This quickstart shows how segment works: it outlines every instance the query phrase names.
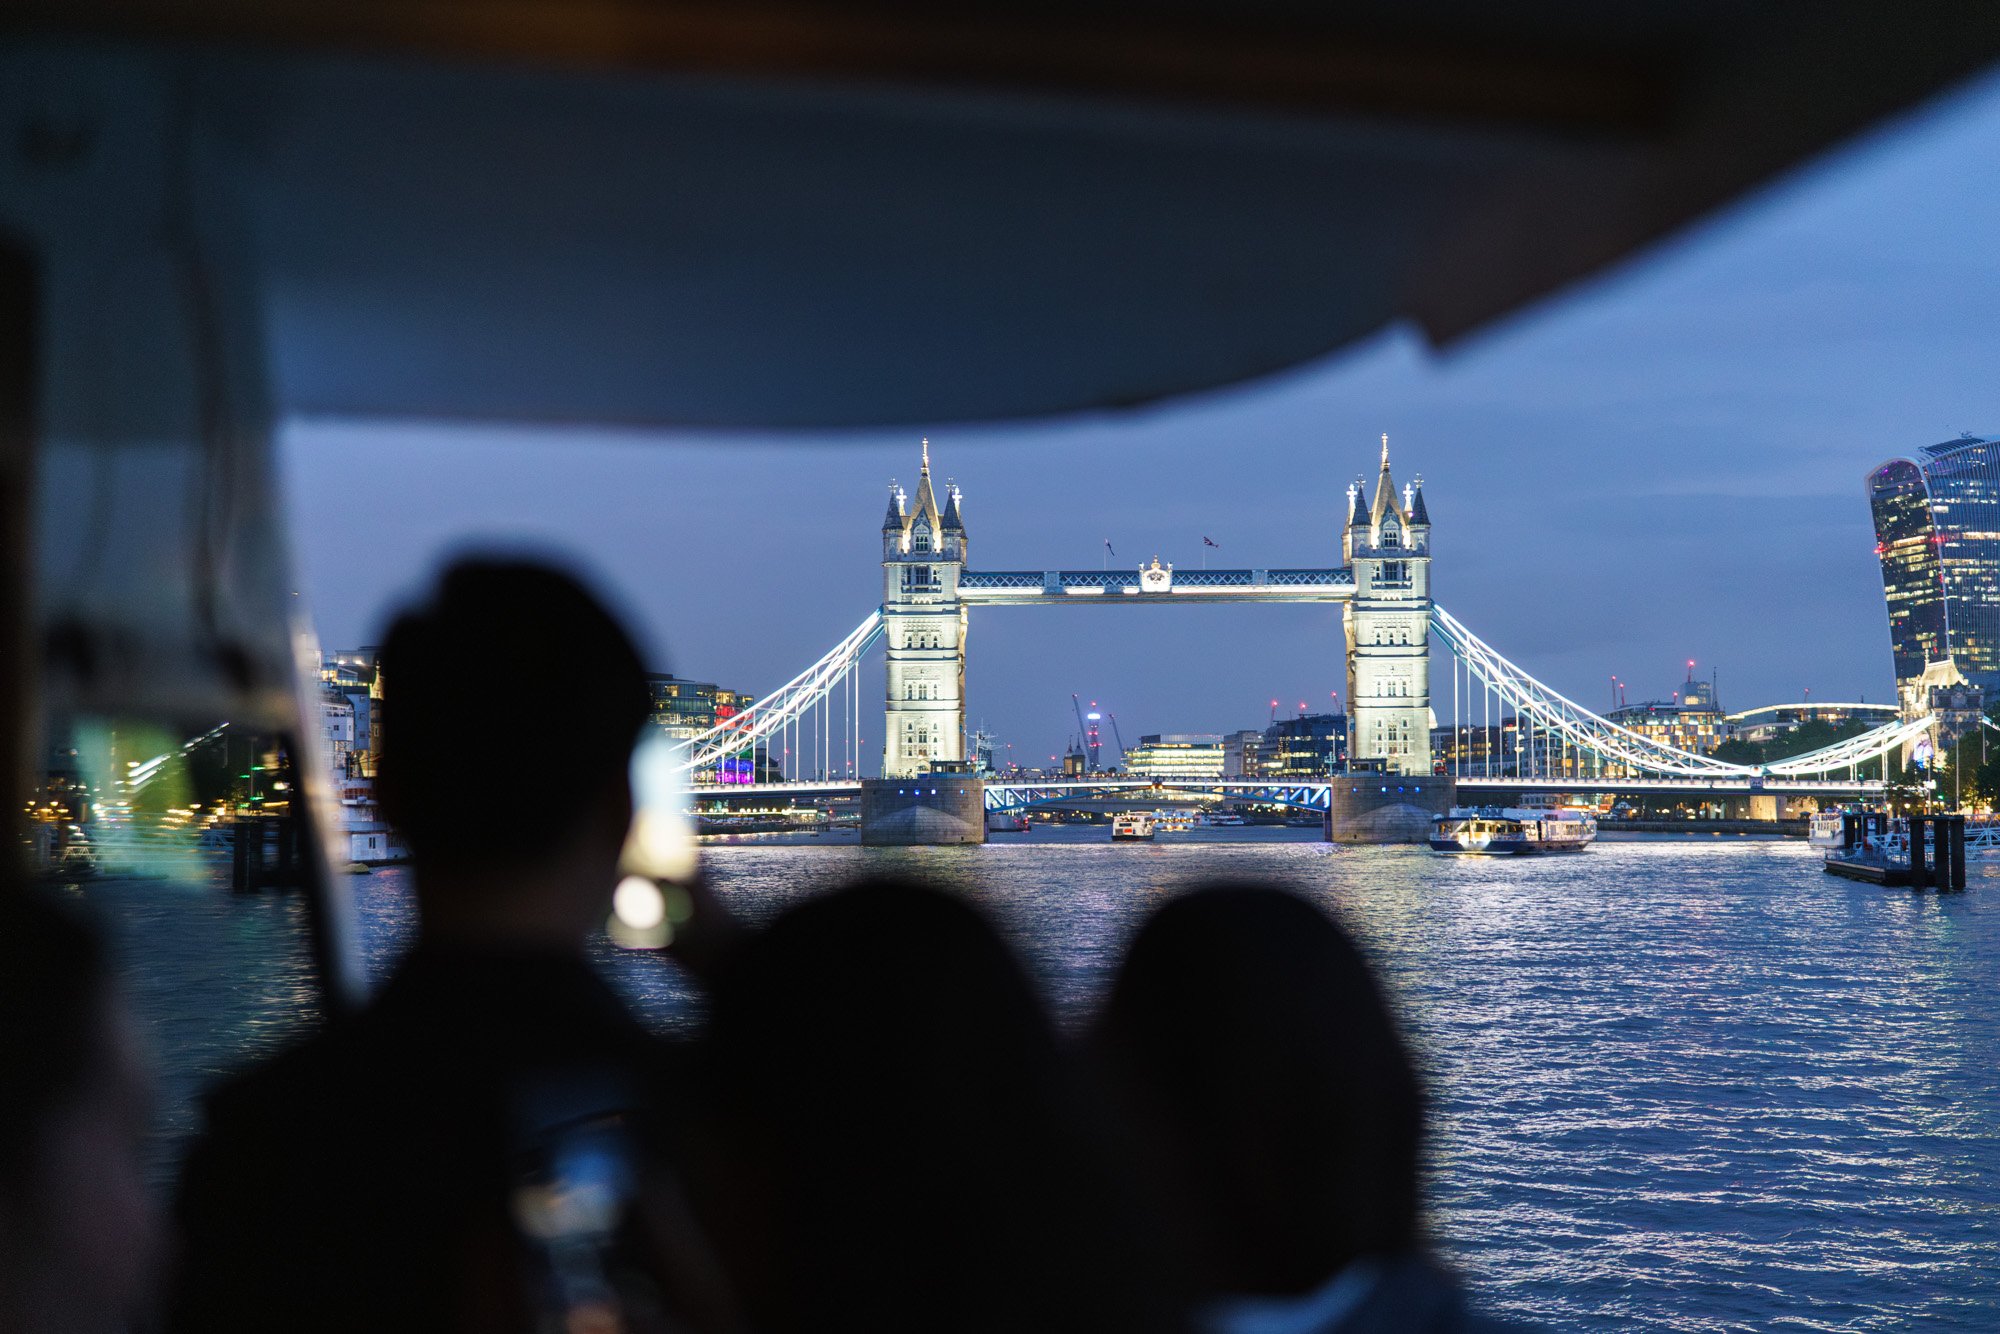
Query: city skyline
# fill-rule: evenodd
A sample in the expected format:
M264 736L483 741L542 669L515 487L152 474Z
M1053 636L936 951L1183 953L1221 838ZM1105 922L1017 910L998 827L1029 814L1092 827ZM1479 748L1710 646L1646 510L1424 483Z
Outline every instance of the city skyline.
M397 591L419 583L442 552L474 536L510 533L578 556L655 641L654 666L765 691L811 661L873 605L883 482L915 482L918 436L930 435L937 470L960 484L978 568L1096 568L1108 537L1120 563L1316 564L1336 562L1345 488L1387 430L1401 476L1421 472L1437 524L1437 598L1542 679L1602 712L1618 676L1633 700L1668 697L1693 657L1731 710L1812 697L1893 699L1889 636L1863 478L1882 460L1995 424L1984 325L2000 282L1980 225L2000 151L2000 85L1989 79L1927 120L1894 128L1621 272L1437 359L1396 330L1343 357L1261 383L1130 414L1011 426L939 426L816 438L814 449L767 438L320 422L288 423L284 454L303 581L329 647L368 641ZM1337 611L1314 607L1220 607L1104 616L1009 609L975 612L969 632L968 721L1037 756L1061 751L1073 690L1117 712L1126 734L1261 727L1269 705L1333 708L1344 670ZM879 753L879 712L863 713L868 753Z

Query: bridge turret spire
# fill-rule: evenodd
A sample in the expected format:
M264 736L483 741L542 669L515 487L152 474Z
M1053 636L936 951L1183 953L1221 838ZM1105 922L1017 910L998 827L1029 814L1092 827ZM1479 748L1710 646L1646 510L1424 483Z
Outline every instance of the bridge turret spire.
M1379 526L1386 513L1392 513L1400 520L1406 522L1404 512L1398 503L1395 485L1391 474L1386 433L1382 437L1382 449L1380 469L1370 515L1370 522Z
M1407 502L1409 524L1413 529L1420 527L1427 529L1431 524L1423 494L1423 477L1417 474L1411 486Z
M1366 546L1367 540L1368 517L1363 505L1364 479L1358 475L1347 489L1347 518L1341 535L1342 561L1351 565L1357 543Z
M904 525L904 510L905 496L894 480L889 483L889 494L887 511L883 525L883 531L900 533Z
M919 482L910 508L908 521L911 528L928 527L933 534L941 532L944 527L935 497L931 476L928 452L928 438L922 440L922 458Z

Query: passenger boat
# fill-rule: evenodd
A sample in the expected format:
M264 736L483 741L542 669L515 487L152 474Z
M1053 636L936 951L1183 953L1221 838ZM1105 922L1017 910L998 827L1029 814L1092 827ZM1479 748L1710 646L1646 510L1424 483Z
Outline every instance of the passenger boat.
M1432 850L1445 853L1516 854L1581 851L1596 839L1597 830L1595 816L1573 810L1498 808L1454 808L1449 814L1435 817L1429 843Z
M1114 815L1112 821L1111 836L1114 841L1149 841L1155 838L1157 827L1155 816L1149 812L1122 812Z
M985 819L986 828L989 833L1013 833L1028 832L1031 826L1025 813L1017 811L987 811Z
M1185 812L1167 812L1156 817L1156 829L1160 832L1178 833L1188 831L1195 827L1196 818L1193 814Z
M1858 806L1817 812L1810 816L1808 826L1808 841L1811 846L1826 850L1841 849L1844 845L1844 816L1863 813Z
M1210 827L1240 827L1246 825L1246 821L1241 814L1234 812L1219 811L1207 814L1201 822Z

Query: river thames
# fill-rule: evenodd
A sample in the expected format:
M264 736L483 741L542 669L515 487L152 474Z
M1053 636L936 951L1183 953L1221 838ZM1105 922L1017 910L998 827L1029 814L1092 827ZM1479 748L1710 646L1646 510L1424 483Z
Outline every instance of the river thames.
M1340 848L1290 830L1198 831L1148 844L1110 844L1100 827L998 837L982 849L867 849L826 839L746 840L705 849L718 892L752 921L841 878L887 869L936 879L984 905L1012 936L1065 1024L1084 1022L1140 916L1180 888L1218 876L1276 879L1324 905L1352 927L1381 967L1420 1053L1434 1097L1432 1229L1489 1308L1565 1330L1993 1330L2000 1322L2000 866L1975 866L1969 892L1945 898L1829 878L1800 841L1604 841L1580 856L1543 859L1443 858L1415 848ZM170 1104L241 1051L278 1042L310 1002L301 960L240 976L154 986L140 968L134 996L161 1052ZM606 951L603 964L643 1013L666 1030L698 1025L700 1004L664 959ZM234 900L217 886L178 892L176 905L246 951L297 921L294 900ZM393 870L351 878L371 971L388 967L410 926L406 874ZM124 927L173 937L154 893L108 885L91 891Z

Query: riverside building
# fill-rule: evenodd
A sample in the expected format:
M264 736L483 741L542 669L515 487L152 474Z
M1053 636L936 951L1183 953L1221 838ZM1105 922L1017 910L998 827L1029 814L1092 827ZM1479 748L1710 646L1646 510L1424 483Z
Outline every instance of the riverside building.
M1128 775L1138 778L1222 778L1224 770L1223 738L1217 734L1155 734L1140 737L1140 744L1126 752L1125 765Z
M1671 701L1648 701L1615 709L1607 715L1610 721L1651 740L1694 754L1708 754L1732 735L1732 724L1719 707L1713 682L1697 680L1690 665L1688 676Z
M1499 777L1516 773L1516 755L1519 730L1516 719L1509 715L1492 724L1464 722L1432 728L1432 749L1443 772L1463 777Z
M1308 713L1271 724L1263 734L1260 752L1259 776L1295 780L1327 777L1345 771L1347 755L1347 720L1344 714Z
M1260 776L1263 734L1255 730L1245 729L1227 734L1223 737L1224 764L1223 777L1233 779L1254 778Z
M322 688L322 721L339 763L339 773L372 778L375 772L375 756L379 753L383 688L376 661L378 649L370 647L322 652L319 677ZM329 720L344 712L347 720L343 727Z
M1899 705L1904 717L1917 717L1932 707L1934 696L1970 687L1987 694L2000 687L2000 439L1968 435L1915 450L1915 457L1890 459L1868 474L1867 485L1883 579Z
M755 701L751 695L718 687L713 683L690 681L663 672L647 675L652 721L668 738L687 741L740 714ZM761 741L753 746L746 744L740 754L729 756L714 768L704 768L693 775L695 783L743 783L780 780L782 765L773 766Z
M1856 723L1870 728L1896 721L1899 709L1893 705L1858 702L1804 703L1769 705L1729 715L1727 719L1733 739L1755 744L1767 743L1788 735L1807 723L1820 723L1836 728Z

